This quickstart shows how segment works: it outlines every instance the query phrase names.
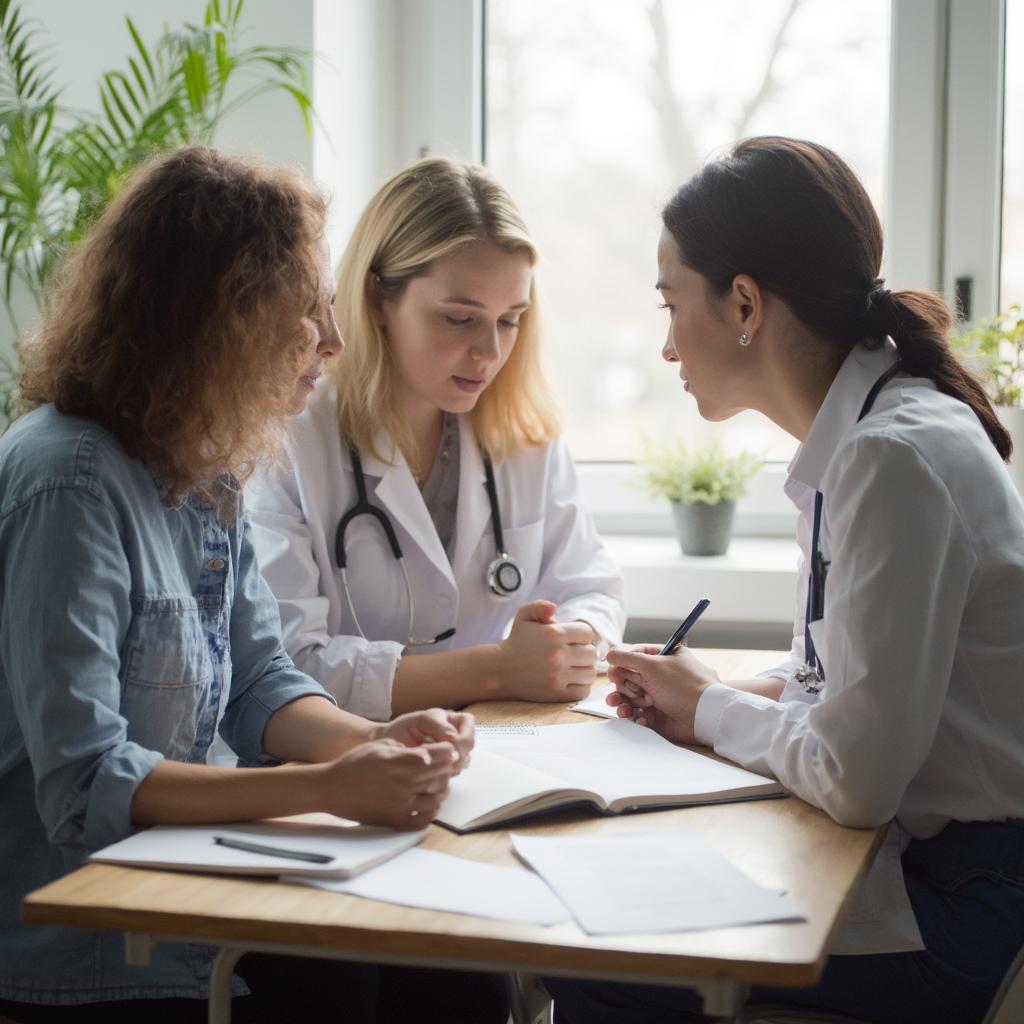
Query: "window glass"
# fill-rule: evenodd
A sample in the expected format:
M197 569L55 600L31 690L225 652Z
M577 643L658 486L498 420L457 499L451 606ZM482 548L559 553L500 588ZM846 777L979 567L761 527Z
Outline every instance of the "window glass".
M708 433L674 371L659 358L668 316L657 308L655 251L663 202L707 157L744 135L767 133L807 137L833 147L857 170L881 213L885 171L889 77L889 0L839 4L831 0L620 0L610 4L582 0L489 0L487 11L486 160L518 201L543 254L539 277L551 375L565 413L566 435L575 457L586 460L631 460L640 452L640 437L676 432L695 439ZM731 446L753 448L775 458L788 458L796 443L757 414L747 413L721 426Z
M1024 63L1013 57L1024 44L1024 0L1007 0L1004 129L1002 249L1000 292L1000 306L1004 309L1014 304L1024 305Z

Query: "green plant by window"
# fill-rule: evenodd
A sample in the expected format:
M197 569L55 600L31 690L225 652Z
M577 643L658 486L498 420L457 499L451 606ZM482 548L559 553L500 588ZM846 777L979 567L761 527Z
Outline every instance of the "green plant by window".
M973 326L968 325L957 329L951 335L952 344L966 364L980 373L994 403L1003 406L1021 406L1024 395L1024 308L1015 304L994 318Z
M16 334L20 332L10 303L15 281L23 281L40 309L48 281L63 250L74 244L115 194L127 174L146 157L190 141L211 142L216 128L227 115L265 93L282 90L295 99L309 135L313 109L304 68L310 53L302 48L242 45L244 0L208 0L202 23L173 30L166 26L155 45L147 47L130 17L124 18L131 44L125 70L104 72L98 82L100 110L87 115L65 108L40 41L39 24L24 18L18 5L0 0L0 267L0 292Z
M125 18L130 48L125 70L104 72L98 81L99 111L88 115L65 108L43 47L38 24L23 17L20 7L9 0L0 0L0 294L16 336L21 333L11 301L16 282L24 285L38 309L42 308L45 290L62 253L80 239L91 221L105 208L131 170L150 155L192 141L211 142L218 125L232 112L267 92L284 91L295 100L309 135L313 111L305 71L308 50L291 47L243 46L243 0L208 0L201 25L187 24L176 30L166 27L154 46L146 46L130 16ZM18 363L0 351L0 434L12 420Z
M760 455L750 452L728 453L717 440L703 447L690 447L677 438L657 443L645 438L643 454L638 463L642 470L645 484L652 495L684 504L705 503L711 505L737 500L745 494L751 481L765 463Z

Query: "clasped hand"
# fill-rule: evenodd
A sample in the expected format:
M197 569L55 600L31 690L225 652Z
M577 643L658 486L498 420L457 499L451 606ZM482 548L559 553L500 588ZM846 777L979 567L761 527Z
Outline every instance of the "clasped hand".
M436 815L447 794L450 780L468 765L474 741L474 720L471 714L433 708L402 715L373 729L368 739L325 767L330 785L344 788L344 815L367 824L383 825L399 829L424 828Z
M516 614L509 636L498 644L498 698L554 702L579 700L586 696L596 677L597 651L597 636L591 626L582 621L555 621L556 605L549 601L537 600L523 605Z
M616 689L608 695L607 703L617 709L618 716L649 727L673 742L695 744L694 725L697 704L703 691L712 683L719 681L716 673L683 647L671 656L661 656L657 645L641 644L614 648L608 653L609 677Z

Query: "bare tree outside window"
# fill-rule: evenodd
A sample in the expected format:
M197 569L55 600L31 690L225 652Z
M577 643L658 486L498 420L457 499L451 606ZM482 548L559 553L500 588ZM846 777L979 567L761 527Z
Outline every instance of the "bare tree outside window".
M640 437L676 432L704 438L710 431L660 353L667 327L666 314L657 309L655 249L660 228L660 208L674 190L709 157L745 135L767 133L803 136L832 146L854 166L881 210L888 114L890 0L842 4L827 0L721 0L713 5L692 0L489 0L487 56L487 161L517 199L542 250L539 284L544 304L552 380L561 399L569 444L579 460L631 460L640 452ZM714 429L731 445L757 449L774 458L788 458L795 443L757 414L746 414Z

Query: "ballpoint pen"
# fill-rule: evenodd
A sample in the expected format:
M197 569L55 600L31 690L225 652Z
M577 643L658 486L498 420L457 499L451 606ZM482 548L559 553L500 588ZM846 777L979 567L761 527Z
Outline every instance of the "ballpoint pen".
M683 641L686 636L710 604L710 599L704 598L699 600L693 609L674 632L658 654L666 656L673 654Z
M323 864L330 863L334 858L329 855L283 848L222 836L213 836L213 843L234 849L260 854Z

